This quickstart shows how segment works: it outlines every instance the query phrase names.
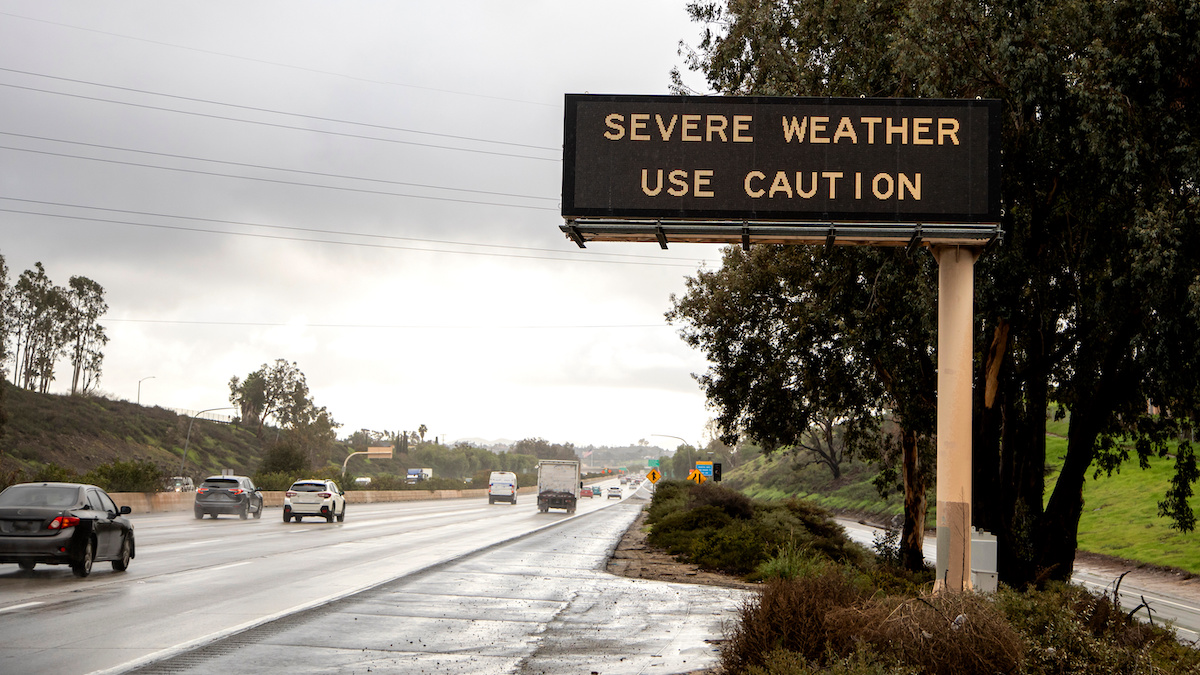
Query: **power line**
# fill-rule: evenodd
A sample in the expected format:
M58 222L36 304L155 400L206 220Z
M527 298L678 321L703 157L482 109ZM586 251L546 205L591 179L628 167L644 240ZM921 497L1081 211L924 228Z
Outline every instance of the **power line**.
M356 237L394 241L405 241L421 243L501 249L521 251L576 254L577 248L568 252L557 249L552 249L448 240L438 240L337 230L329 230L221 219L102 207L78 204L0 196L0 200L37 204L49 206L153 217L186 220L272 229ZM586 255L659 260L684 260L679 258L620 253L610 253L591 251Z
M329 135L436 149L440 149L496 156L551 162L561 162L561 158L549 158L460 147L439 145L342 132L325 130L211 114L116 100L79 94L75 94L6 83L0 83L4 87L35 92L146 109L255 125Z
M0 135L116 151L234 166L302 174L323 177L381 183L395 185L461 192L547 201L557 201L558 197L547 197L441 186L356 176L352 176L239 162L144 150L46 137L40 136L0 131Z
M229 103L194 97L190 97L134 88L50 75L28 71L0 67L0 71L14 73L67 82L187 101L254 111L357 126L438 137L558 152L562 147L552 147L440 133L318 116L245 105Z
M414 89L523 104L547 107L559 107L554 104L490 95L395 82L384 80L378 80L289 64L231 54L131 36L42 19L4 12L0 12L0 15L36 22L140 42L240 60L307 72L342 78L355 81Z
M560 325L531 325L497 326L493 324L484 325L449 325L375 324L349 324L270 322L238 321L177 320L159 319L118 318L105 317L100 321L122 323L185 325L253 327L292 327L309 328L410 330L461 330L480 329L525 330L572 330L671 328L670 324Z
M158 229L276 240L392 250L401 250L492 257L563 262L584 263L625 264L647 266L676 267L694 269L695 265L595 259L589 257L569 258L529 255L519 255L478 251L460 251L358 242L316 239L252 233L211 230L202 228L146 223L61 214L47 213L5 208L0 208L0 212L12 213L52 218L125 225ZM0 226L6 224L0 221Z
M112 159L100 158L0 145L0 149L74 159L78 159L106 163L217 177L228 178L341 191L458 203L557 212L555 208L493 202L401 193L337 186L326 185L260 177L244 176L223 173L139 163Z

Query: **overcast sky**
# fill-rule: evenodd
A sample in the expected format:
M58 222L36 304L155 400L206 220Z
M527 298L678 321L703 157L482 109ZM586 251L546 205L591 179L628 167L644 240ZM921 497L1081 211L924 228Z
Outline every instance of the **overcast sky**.
M689 22L683 0L376 2L361 1L0 2L0 246L11 280L40 260L57 286L80 274L106 289L108 343L100 389L115 398L144 404L195 410L229 405L228 381L282 357L305 372L313 399L344 425L340 431L427 428L440 438L516 439L534 437L580 445L626 445L644 439L672 449L678 441L656 433L700 441L709 413L693 377L707 366L662 316L701 264L719 265L718 246L593 243L581 251L560 233L562 106L564 93L666 94L680 41L695 45L702 26ZM53 391L69 386L69 365L63 364ZM686 73L687 84L703 92L703 79Z

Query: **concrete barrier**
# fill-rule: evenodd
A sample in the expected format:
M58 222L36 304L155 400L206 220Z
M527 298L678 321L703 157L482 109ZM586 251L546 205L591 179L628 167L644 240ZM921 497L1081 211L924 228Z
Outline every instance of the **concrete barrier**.
M392 490L386 491L354 490L345 492L347 503L380 503L464 498L487 498L487 488L479 489L447 490ZM118 506L129 506L134 514L192 511L195 495L191 492L127 493L113 492L110 496ZM270 507L283 507L284 491L262 491L264 505ZM518 489L518 495L536 494L536 486L532 486Z

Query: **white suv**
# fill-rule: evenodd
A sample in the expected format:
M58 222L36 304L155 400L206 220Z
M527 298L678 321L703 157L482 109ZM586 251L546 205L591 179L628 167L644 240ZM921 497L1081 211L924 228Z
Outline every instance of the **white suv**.
M340 523L344 521L346 513L346 502L343 491L333 481L314 479L296 481L285 493L283 512L283 522L287 523L293 518L300 523L303 516L320 516L325 518L327 522L333 522L335 516Z

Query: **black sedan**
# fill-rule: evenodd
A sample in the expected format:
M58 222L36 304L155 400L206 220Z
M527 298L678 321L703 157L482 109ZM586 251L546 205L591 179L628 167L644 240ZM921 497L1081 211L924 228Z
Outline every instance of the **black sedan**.
M255 486L249 476L221 475L207 477L196 490L194 504L194 514L197 519L201 519L206 515L216 518L218 514L235 514L245 521L252 513L255 519L260 518L265 504L260 489Z
M0 563L17 563L22 570L33 570L37 563L69 565L76 576L87 577L95 561L111 561L114 571L125 571L135 554L133 525L123 516L131 512L128 506L118 507L104 490L92 485L69 483L46 482L15 484L0 492Z

